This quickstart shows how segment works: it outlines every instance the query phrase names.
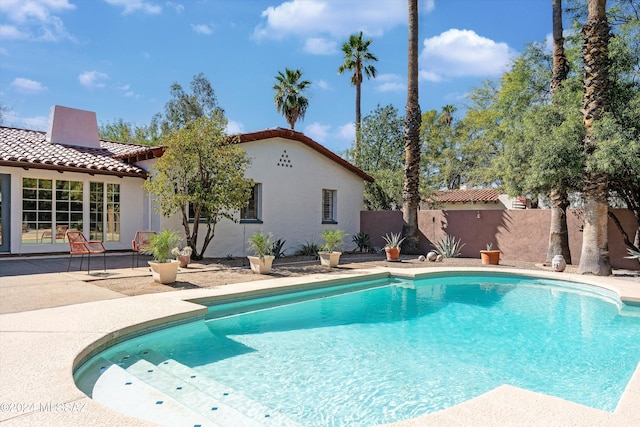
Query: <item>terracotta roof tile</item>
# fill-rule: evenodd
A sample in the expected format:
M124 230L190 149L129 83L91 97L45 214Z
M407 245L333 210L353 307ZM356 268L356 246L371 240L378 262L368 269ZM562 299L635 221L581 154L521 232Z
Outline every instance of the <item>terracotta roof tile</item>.
M496 203L499 201L499 196L500 192L496 189L467 189L465 190L453 190L439 191L436 193L435 200L442 203L471 203L475 202Z
M129 163L137 160L158 157L163 149L156 147L151 147L107 141L100 141L101 149L51 143L46 141L46 132L6 127L0 127L0 165L9 166L96 173L123 176L133 176L146 177L146 170Z

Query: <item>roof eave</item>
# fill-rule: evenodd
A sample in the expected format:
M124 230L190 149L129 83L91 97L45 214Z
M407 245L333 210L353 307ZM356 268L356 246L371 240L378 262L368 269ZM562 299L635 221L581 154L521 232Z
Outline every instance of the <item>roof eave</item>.
M74 172L93 175L105 175L123 177L132 177L146 179L148 175L146 172L140 173L130 172L114 171L101 169L81 168L65 166L52 165L48 164L14 161L6 161L0 160L0 166L3 166L21 168L27 170L31 169L48 170L56 171L61 173L64 172Z

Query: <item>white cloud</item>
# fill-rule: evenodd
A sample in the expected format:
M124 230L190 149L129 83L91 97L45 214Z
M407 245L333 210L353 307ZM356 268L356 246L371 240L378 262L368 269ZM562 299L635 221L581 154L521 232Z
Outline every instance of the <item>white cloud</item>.
M245 132L244 131L244 125L240 122L229 120L226 127L225 132L228 135L234 135Z
M440 82L444 80L441 76L435 73L426 71L427 70L422 69L420 70L419 71L419 80L421 80L433 82Z
M184 12L185 9L184 5L180 4L181 3L176 3L169 1L165 3L167 4L166 5L171 8L177 13L181 13Z
M19 128L34 130L39 130L43 131L48 129L49 116L45 116L23 117L14 111L10 110L5 113L4 118L6 125Z
M407 87L405 80L400 76L396 74L380 74L374 79L377 85L375 90L382 92L389 92L406 91Z
M191 27L193 31L199 34L207 35L211 35L213 32L211 28L208 25L204 24L192 24Z
M340 127L338 131L337 135L340 139L351 142L355 140L355 123L351 122Z
M148 1L140 0L103 0L113 6L120 6L124 7L123 14L128 14L140 11L147 14L159 14L162 10L161 6Z
M3 24L0 28L0 38L7 39L25 39L51 41L57 41L65 39L75 41L75 38L68 33L65 28L62 20L55 14L75 9L75 6L67 0L2 0L0 3L0 14L5 15L11 24Z
M253 36L258 40L267 38L278 39L285 37L305 37L316 38L321 35L326 38L341 39L361 29L369 37L381 36L385 31L399 25L406 25L407 5L405 0L292 0L282 2L277 6L271 6L264 10L261 15L263 21L254 30ZM304 48L311 47L315 42L308 42Z
M319 80L318 80L313 83L314 87L317 87L322 90L330 90L331 88L330 84L326 81L321 79Z
M0 39L11 40L18 40L25 39L29 38L29 34L22 31L15 26L11 25L0 25Z
M470 30L450 29L439 35L424 40L424 49L420 56L421 74L423 79L434 81L448 77L475 76L498 76L506 70L511 60L517 54L505 43L500 43L481 36Z
M36 94L43 91L47 90L47 87L43 86L40 82L24 78L15 78L11 84L11 86L19 92L31 94Z
M308 53L318 55L330 55L338 52L337 45L337 41L325 39L326 38L308 38L305 42L303 50Z
M435 0L425 0L423 5L420 9L420 13L425 12L423 13L428 13L434 10L435 8Z
M0 12L7 15L10 20L17 23L27 23L30 21L35 21L44 22L50 18L52 12L60 12L75 9L74 5L70 4L68 0L4 0L0 2Z
M304 127L304 134L308 136L317 142L322 143L328 139L330 127L329 125L323 125L317 122L315 122L308 125Z
M104 80L108 79L108 75L104 73L96 71L85 71L78 76L78 79L81 85L91 89L96 88L103 88L105 85Z

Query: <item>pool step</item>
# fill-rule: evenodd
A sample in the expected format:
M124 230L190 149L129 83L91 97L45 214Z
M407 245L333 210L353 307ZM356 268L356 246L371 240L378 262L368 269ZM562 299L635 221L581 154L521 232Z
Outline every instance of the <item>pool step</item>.
M135 355L124 353L119 353L110 357L111 361L119 365L131 374L200 414L222 426L298 426L298 424L278 413L215 381L172 359L168 359L165 355L149 350L144 350Z
M220 425L193 411L174 399L142 381L121 367L103 358L97 367L102 373L93 387L92 398L98 402L118 412L134 417L139 418L162 425L174 427L221 427Z
M258 420L263 426L301 427L300 424L280 413L258 402L227 386L216 381L173 359L169 359L163 354L150 350L143 350L139 355L155 364L158 368L166 371L179 378L186 383L190 384L221 400L223 402L255 420Z

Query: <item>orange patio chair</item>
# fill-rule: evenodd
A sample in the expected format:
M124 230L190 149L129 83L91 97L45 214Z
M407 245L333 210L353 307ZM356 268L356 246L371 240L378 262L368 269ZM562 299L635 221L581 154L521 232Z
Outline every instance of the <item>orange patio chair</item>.
M70 266L73 255L81 255L80 271L82 268L83 259L85 254L88 256L88 273L90 273L90 255L103 254L104 269L106 272L106 249L101 241L88 241L81 231L73 230L66 231L66 236L70 246L70 255L68 267L68 271L70 270Z
M139 255L150 251L147 247L149 245L151 236L158 234L154 231L137 231L135 235L134 240L132 240L132 270L134 267L134 260L136 267L139 266Z

